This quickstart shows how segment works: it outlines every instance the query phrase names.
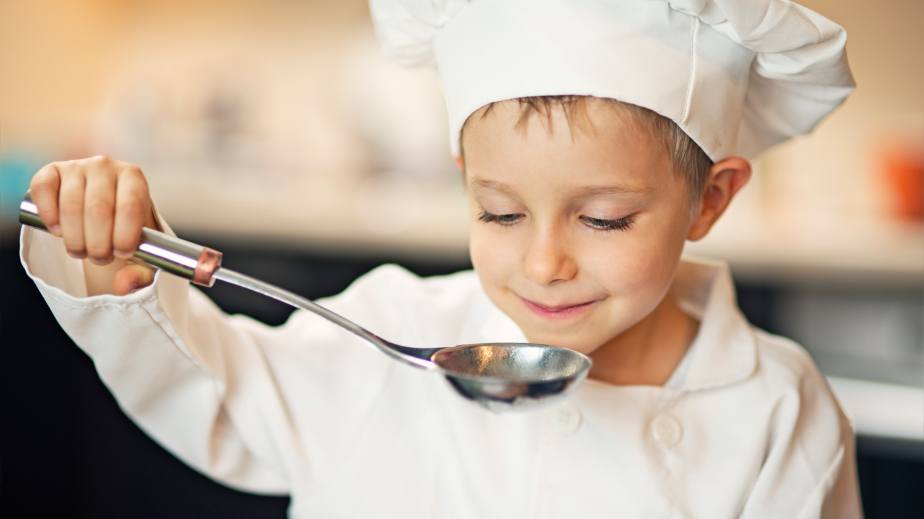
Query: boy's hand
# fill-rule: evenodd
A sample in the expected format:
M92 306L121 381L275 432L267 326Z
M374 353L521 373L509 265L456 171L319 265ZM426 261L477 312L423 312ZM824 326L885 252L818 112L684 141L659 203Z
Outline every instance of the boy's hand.
M32 199L45 226L54 235L62 238L69 255L79 259L89 259L90 263L85 263L88 291L92 295L103 293L122 295L151 284L154 272L151 268L126 261L139 246L142 227L157 228L153 207L145 177L138 166L101 156L91 158L51 163L40 169L33 177L29 188Z

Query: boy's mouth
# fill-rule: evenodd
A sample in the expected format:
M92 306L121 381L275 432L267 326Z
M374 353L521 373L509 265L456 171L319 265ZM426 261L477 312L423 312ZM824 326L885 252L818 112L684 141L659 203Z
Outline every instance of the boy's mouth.
M588 309L601 300L600 299L574 304L563 304L551 306L529 300L520 296L520 298L526 306L534 313L542 317L552 319L564 319L574 317L587 311Z

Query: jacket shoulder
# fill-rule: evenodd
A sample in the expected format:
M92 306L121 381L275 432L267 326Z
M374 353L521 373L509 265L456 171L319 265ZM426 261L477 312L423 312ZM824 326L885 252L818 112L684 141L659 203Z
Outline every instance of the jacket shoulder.
M824 379L807 350L801 345L795 341L786 337L770 333L758 328L753 328L757 350L760 373L780 387L796 387L806 384L814 385L819 383L823 383Z

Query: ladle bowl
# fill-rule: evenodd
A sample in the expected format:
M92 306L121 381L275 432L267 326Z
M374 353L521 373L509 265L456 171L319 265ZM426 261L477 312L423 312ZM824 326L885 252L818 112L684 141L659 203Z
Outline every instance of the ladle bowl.
M552 403L566 397L587 375L592 361L581 353L568 349L532 343L496 343L468 344L444 348L416 349L388 343L387 347L414 359L409 362L421 368L436 370L442 374L459 395L488 409L496 412L525 410Z
M510 343L466 345L442 349L432 355L431 359L439 368L452 386L461 396L493 411L523 410L551 403L568 395L586 376L591 365L586 356L567 349L535 344Z
M134 259L206 287L211 287L217 279L257 292L295 307L310 311L365 339L384 354L411 366L441 373L461 396L492 411L526 410L556 401L568 395L587 375L592 363L587 356L569 349L530 343L496 343L470 344L437 348L414 348L392 343L332 311L296 294L249 276L221 267L222 253L151 229L144 228L140 245L133 255ZM47 230L38 215L37 208L27 193L20 206L20 222L38 229Z

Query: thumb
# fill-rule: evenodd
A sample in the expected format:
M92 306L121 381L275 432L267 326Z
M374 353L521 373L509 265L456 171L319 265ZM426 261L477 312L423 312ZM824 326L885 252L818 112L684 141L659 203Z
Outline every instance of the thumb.
M113 281L113 290L116 295L125 295L135 290L148 286L153 282L155 270L153 268L133 263L127 263L124 267L120 268L115 274Z

